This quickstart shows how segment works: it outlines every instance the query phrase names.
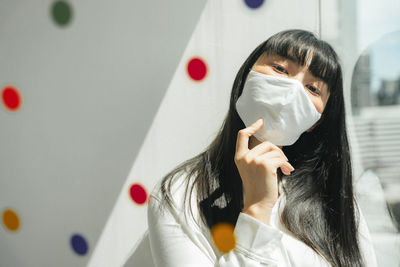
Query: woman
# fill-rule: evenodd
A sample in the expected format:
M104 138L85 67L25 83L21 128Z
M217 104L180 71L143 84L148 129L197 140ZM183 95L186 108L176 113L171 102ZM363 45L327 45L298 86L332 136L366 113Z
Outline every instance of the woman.
M301 30L287 30L274 35L257 47L243 64L236 77L232 88L229 111L217 136L205 151L183 163L164 177L159 185L154 189L148 209L149 235L153 259L156 266L364 266L376 266L375 256L365 222L357 207L353 194L351 161L345 123L345 112L341 68L336 54L329 44L316 38L312 33ZM224 252L219 251L211 235L211 229L223 221L234 226L236 245L234 249Z

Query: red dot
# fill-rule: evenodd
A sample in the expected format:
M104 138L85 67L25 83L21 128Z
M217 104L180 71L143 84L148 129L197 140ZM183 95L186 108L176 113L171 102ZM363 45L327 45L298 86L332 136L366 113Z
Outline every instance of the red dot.
M198 57L195 57L190 59L187 65L187 71L189 75L193 80L198 81L203 80L207 73L207 67L203 59L202 59Z
M2 101L4 105L7 109L11 111L15 111L18 110L21 104L21 99L20 94L17 89L11 86L6 86L8 87L3 88L2 93Z
M142 204L146 202L147 196L147 194L145 190L142 185L137 184L133 184L130 188L130 195L133 201L138 204Z

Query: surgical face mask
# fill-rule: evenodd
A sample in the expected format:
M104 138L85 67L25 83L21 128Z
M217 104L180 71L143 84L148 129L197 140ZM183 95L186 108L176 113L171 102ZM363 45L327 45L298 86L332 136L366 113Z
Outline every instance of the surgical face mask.
M297 141L301 134L307 130L319 120L321 115L316 109L306 92L304 87L298 80L259 73L251 70L244 85L243 91L236 104L237 111L244 124L248 127L260 118L264 118L264 124L263 128L257 131L254 135L260 142L269 141L276 145L284 146L291 145Z

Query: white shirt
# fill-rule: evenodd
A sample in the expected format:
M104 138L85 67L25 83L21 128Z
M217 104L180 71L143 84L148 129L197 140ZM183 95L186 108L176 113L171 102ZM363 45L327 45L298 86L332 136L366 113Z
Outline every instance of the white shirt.
M160 181L154 188L148 208L148 219L150 247L154 265L158 267L197 267L226 266L233 267L284 266L291 267L310 266L314 267L325 266L331 266L326 260L305 244L297 239L280 224L279 213L284 206L278 203L283 202L282 191L272 211L269 226L258 220L244 213L240 213L234 229L236 244L235 248L228 253L222 254L214 244L210 231L206 225L201 222L199 212L196 205L196 193L192 195L192 207L194 219L183 205L183 199L185 187L184 181L186 177L181 176L172 188L172 195L176 208L172 209L164 205L159 189ZM375 254L368 229L360 209L360 218L359 235L361 252L364 258L366 266L371 267L377 266Z

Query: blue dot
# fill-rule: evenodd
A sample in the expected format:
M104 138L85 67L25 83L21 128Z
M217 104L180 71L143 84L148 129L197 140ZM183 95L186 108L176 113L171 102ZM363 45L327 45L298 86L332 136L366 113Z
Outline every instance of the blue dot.
M75 252L76 253L80 255L84 255L86 254L88 250L88 246L86 241L85 238L78 234L76 234L71 237L70 241L72 248Z
M257 8L259 8L264 2L264 0L244 0L247 6L254 9Z

